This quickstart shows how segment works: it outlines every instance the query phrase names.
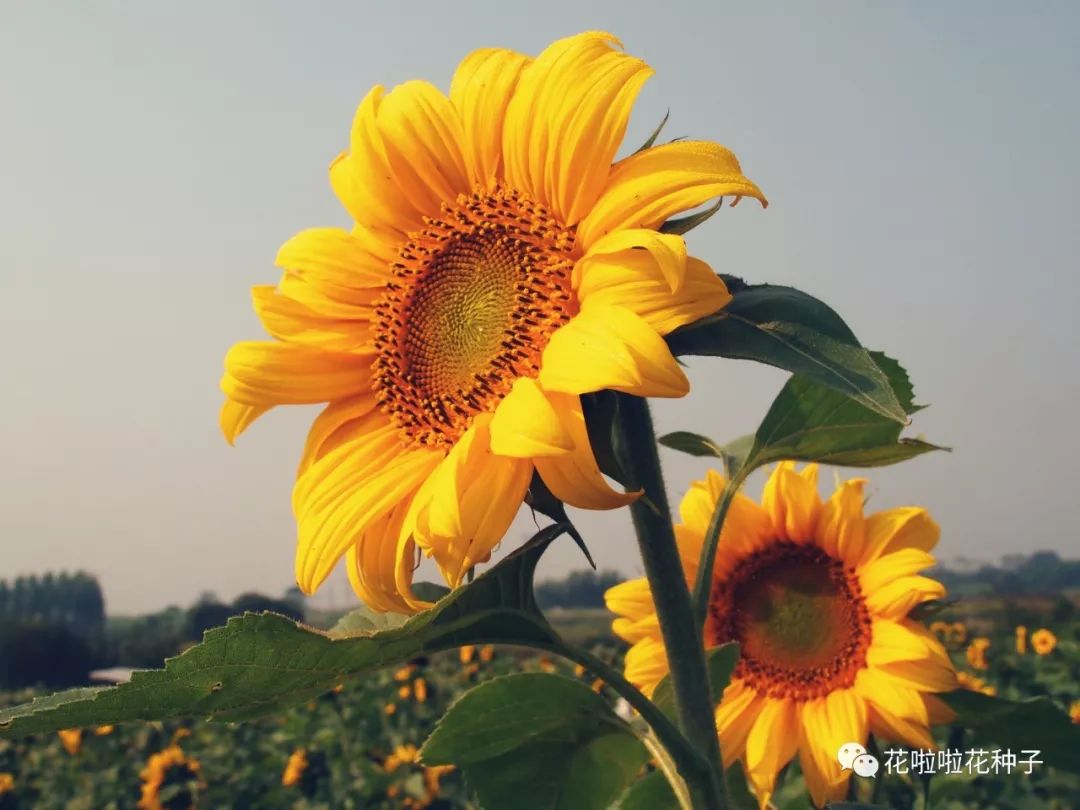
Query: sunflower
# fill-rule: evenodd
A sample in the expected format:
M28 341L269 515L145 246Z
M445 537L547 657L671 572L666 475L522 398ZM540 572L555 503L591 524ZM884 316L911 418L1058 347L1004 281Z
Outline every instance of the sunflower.
M966 659L971 667L978 670L986 670L989 666L987 658L987 651L991 644L990 639L986 637L976 637L968 646L966 650Z
M995 696L997 692L996 688L988 684L980 678L971 674L961 671L957 672L957 687L970 691L978 692L990 696Z
M78 754L81 749L83 733L81 729L66 729L56 732L59 738L63 747L68 754L73 756Z
M723 528L713 578L705 636L708 648L736 641L742 650L739 663L715 710L726 768L740 759L762 807L769 802L778 772L797 754L815 804L842 797L850 774L837 763L837 750L847 742L865 742L869 733L918 748L934 748L928 725L948 718L948 708L930 693L952 690L957 682L947 653L938 639L907 615L916 604L945 596L942 584L916 574L935 562L929 552L938 540L938 527L923 509L908 507L863 516L863 479L848 480L824 504L818 496L815 464L798 472L792 463L783 463L769 476L760 505L744 495L736 495ZM649 695L669 670L648 583L643 579L617 585L605 594L607 605L616 615L613 631L633 645L626 655L626 676ZM687 579L693 582L706 529L725 482L719 474L711 471L705 480L694 483L681 503L677 537Z
M1048 655L1053 652L1057 645L1057 638L1053 632L1046 628L1042 628L1031 634L1031 645L1033 650L1037 655L1042 656Z
M1015 629L1015 642L1017 654L1022 655L1026 653L1027 645L1027 639L1028 631L1025 625L1018 625Z
M14 776L10 773L4 772L0 772L0 796L14 790Z
M1080 724L1080 700L1076 700L1071 703L1069 707L1069 714L1071 721L1075 724Z
M295 575L302 591L312 594L343 556L359 598L377 610L412 611L428 606L410 588L417 550L433 559L452 588L498 544L521 504L534 472L566 503L588 509L617 508L637 496L612 489L602 476L589 444L579 395L609 389L642 396L681 397L689 383L661 336L724 307L731 296L705 262L688 256L684 238L657 230L670 217L718 197L765 199L728 149L706 141L679 141L650 147L615 162L637 94L653 71L609 34L589 32L555 42L534 59L502 48L475 51L458 66L447 97L429 83L411 80L388 92L377 86L359 103L348 149L330 165L330 183L354 223L352 229L316 228L299 233L281 248L277 262L285 271L279 285L254 288L254 307L273 342L239 342L226 354L221 427L230 443L266 410L281 404L329 403L312 425L300 463L292 501L299 528Z
M137 805L140 810L165 810L160 796L163 788L177 786L180 790L169 803L169 807L180 806L176 802L178 797L187 802L188 807L195 807L198 790L203 786L200 779L201 767L197 759L187 757L179 746L172 744L161 751L152 755L140 775L142 780L141 797Z

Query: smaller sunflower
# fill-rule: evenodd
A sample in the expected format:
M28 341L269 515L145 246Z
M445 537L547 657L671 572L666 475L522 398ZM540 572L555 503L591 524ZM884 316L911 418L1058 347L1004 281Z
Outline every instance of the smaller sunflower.
M997 692L996 688L988 684L984 680L966 672L961 671L957 673L957 682L959 687L966 690L980 693L989 696L996 696Z
M869 735L923 749L935 748L929 726L950 716L949 709L932 694L955 689L956 676L944 646L922 625L907 616L921 602L944 597L944 586L917 573L932 566L939 529L923 508L908 507L863 516L863 479L846 481L824 504L818 494L816 464L797 472L793 463L782 463L767 481L762 504L736 494L723 529L713 576L705 638L708 648L737 641L742 655L715 713L726 768L739 759L762 808L768 805L778 774L797 753L810 794L817 805L843 797L851 772L840 769L836 753L845 742L865 742ZM626 655L626 677L649 695L669 670L649 585L642 579L617 585L604 595L608 606L616 615L613 631L633 645ZM688 582L695 579L704 536L725 480L712 471L704 481L695 482L681 504L676 536Z
M969 664L972 668L979 670L986 670L989 666L987 658L987 652L991 643L989 639L985 637L976 637L968 646L966 652L966 657Z
M1069 708L1069 714L1071 721L1075 724L1080 724L1080 700L1072 702Z
M1057 638L1053 632L1046 628L1042 628L1031 634L1031 645L1034 652L1040 656L1045 656L1050 654L1056 649L1057 643Z
M10 773L2 772L0 775L0 795L13 791L15 783L13 775Z
M413 696L417 703L425 703L427 700L428 692L427 683L424 678L417 678L413 683Z
M419 751L414 744L398 745L394 750L385 760L383 764L384 771L389 774L394 772L399 769L402 765L416 763L419 759Z
M1018 625L1015 629L1015 641L1017 654L1022 655L1026 653L1027 645L1027 636L1028 632L1026 626Z
M173 744L150 757L140 775L142 780L141 797L137 805L140 810L166 810L160 796L164 788L176 786L179 790L176 795L169 803L170 808L179 806L178 802L183 800L187 802L186 806L192 808L196 807L198 792L202 788L200 763L196 759L187 757L178 745Z

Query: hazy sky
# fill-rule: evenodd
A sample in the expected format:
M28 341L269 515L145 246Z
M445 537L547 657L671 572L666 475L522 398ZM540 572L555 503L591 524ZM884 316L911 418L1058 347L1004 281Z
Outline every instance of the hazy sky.
M305 226L347 224L327 184L326 165L346 144L354 107L372 85L426 77L445 90L457 61L473 48L498 44L534 54L555 38L593 28L612 30L657 70L636 108L627 141L636 146L670 107L667 135L714 139L732 148L773 203L765 212L749 200L690 234L690 249L718 269L756 280L795 284L834 305L866 344L900 357L930 409L918 415L914 430L956 450L872 473L874 507L924 503L944 526L940 555L997 558L1005 552L1048 548L1077 553L1078 360L1080 141L1080 4L1072 3L536 3L22 3L0 0L0 336L5 384L0 404L0 575L84 568L102 578L110 611L122 613L189 603L204 589L228 598L250 588L276 593L291 584L294 534L288 495L311 409L274 412L229 449L217 430L221 360L231 342L263 336L249 304L249 286L278 280L272 261L280 243ZM691 364L692 396L656 406L660 431L686 428L724 440L752 431L785 377L781 372L740 362L702 359ZM599 565L639 574L627 514L578 514ZM676 497L707 465L667 452L669 488ZM550 553L543 570L552 575L584 563L569 541ZM515 546L530 524L521 517L503 546ZM335 577L327 592L344 603L346 585Z

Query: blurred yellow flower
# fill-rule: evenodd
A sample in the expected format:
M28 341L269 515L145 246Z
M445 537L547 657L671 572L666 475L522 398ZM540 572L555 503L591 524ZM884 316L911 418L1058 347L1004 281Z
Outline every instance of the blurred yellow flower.
M415 745L410 744L397 746L392 753L385 760L383 766L386 773L392 773L404 764L408 764L417 762L419 757L419 751Z
M987 684L986 682L976 676L960 670L957 674L958 685L962 688L967 690L981 693L990 696L995 696L997 692L996 688Z
M1080 699L1072 703L1069 708L1069 716L1073 723L1080 724Z
M384 714L387 716L391 716L396 713L397 707L395 703L390 703L385 705L384 710Z
M308 765L308 760L306 750L302 748L298 748L289 757L283 771L281 782L282 786L287 787L298 785Z
M106 736L112 734L116 728L112 725L102 725L94 728L94 734L97 736Z
M581 508L611 510L637 497L611 488L600 473L586 433L580 394L609 389L650 397L682 397L690 385L662 336L725 306L731 294L707 263L688 256L683 237L658 231L667 218L718 197L765 199L728 149L711 142L682 140L650 147L614 163L637 94L653 70L608 33L589 32L554 42L535 59L504 49L482 48L463 59L445 96L429 82L410 81L388 92L377 86L362 100L353 122L350 148L330 166L331 185L355 223L351 230L315 227L285 243L277 258L285 272L280 285L254 288L254 307L272 341L238 343L226 354L221 428L230 443L259 416L277 405L329 403L310 430L292 498L298 526L295 578L305 593L315 592L343 556L356 594L373 609L411 612L429 606L411 590L415 556L430 556L453 588L502 541L536 471L559 499Z
M1026 653L1027 643L1027 627L1019 624L1015 629L1015 638L1016 650L1018 654L1022 655Z
M424 703L427 699L427 684L426 680L422 678L418 678L413 683L413 692L415 699L418 703Z
M548 656L543 655L538 658L538 665L541 671L548 673L553 673L557 670L556 666Z
M951 642L958 645L962 644L966 641L967 635L967 628L963 622L955 622L949 626L948 633Z
M936 635L944 639L944 638L950 631L951 625L942 621L934 621L929 625L929 630Z
M493 659L495 651L493 645L485 645L480 649L479 654L480 661L484 663L490 663Z
M69 755L74 756L80 752L82 741L82 729L67 729L57 732L57 733L63 747Z
M939 529L923 508L907 507L863 516L864 480L844 481L826 503L818 496L816 464L798 471L793 463L781 463L767 481L761 505L742 494L736 494L721 535L704 638L709 648L736 641L742 656L715 713L726 768L739 758L762 808L769 804L778 772L798 754L809 791L817 807L844 796L851 772L837 768L836 752L845 742L865 742L869 734L925 750L936 747L928 729L932 718L949 714L933 693L953 690L957 680L946 649L925 626L907 617L913 606L945 595L943 585L917 573L931 566ZM608 606L617 615L612 629L632 645L625 658L626 677L649 694L669 671L648 583L643 579L616 585L604 595ZM720 474L711 471L706 479L694 483L682 502L676 536L689 580L693 578L706 530L725 482Z
M474 645L464 645L459 650L459 656L461 664L469 664L474 658L476 649Z
M401 667L395 671L393 677L395 681L401 682L409 680L412 676L416 668L412 665L408 665Z
M187 757L179 746L173 744L150 757L145 767L140 774L142 780L141 797L137 807L141 810L166 810L160 796L163 786L179 785L182 792L169 798L169 808L180 807L177 803L178 799L187 801L187 807L195 807L197 790L202 787L200 779L201 766L197 759Z
M1054 651L1057 645L1057 639L1053 632L1046 628L1042 628L1031 634L1031 645L1034 652L1041 656L1047 655Z
M441 786L441 778L455 769L453 765L438 765L440 766L425 767L423 776L426 794L426 801L429 805L437 799Z
M15 785L13 774L5 772L0 772L0 796L13 790Z
M407 684L401 686L398 690L398 695L399 699L404 700L408 700L411 695L411 687Z
M969 664L973 669L984 670L989 667L986 654L990 646L990 640L985 637L976 637L969 645L966 651L966 657Z

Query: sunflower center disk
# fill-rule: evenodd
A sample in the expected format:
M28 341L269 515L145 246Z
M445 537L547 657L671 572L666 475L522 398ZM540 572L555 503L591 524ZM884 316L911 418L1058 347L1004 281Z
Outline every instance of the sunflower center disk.
M741 658L735 674L753 688L770 696L809 700L852 685L859 670L864 667L871 638L870 617L853 570L815 546L808 546L785 541L775 543L739 561L731 575L714 586L706 635L709 646L735 641L740 644Z
M453 204L444 204L440 219L425 218L426 227L403 246L392 269L394 277L376 306L376 350L374 387L378 401L410 443L449 447L463 434L476 414L493 410L519 376L536 377L540 368L540 357L553 332L568 321L577 310L569 281L573 265L574 234L556 221L547 210L514 191L500 189L490 194L461 195Z

